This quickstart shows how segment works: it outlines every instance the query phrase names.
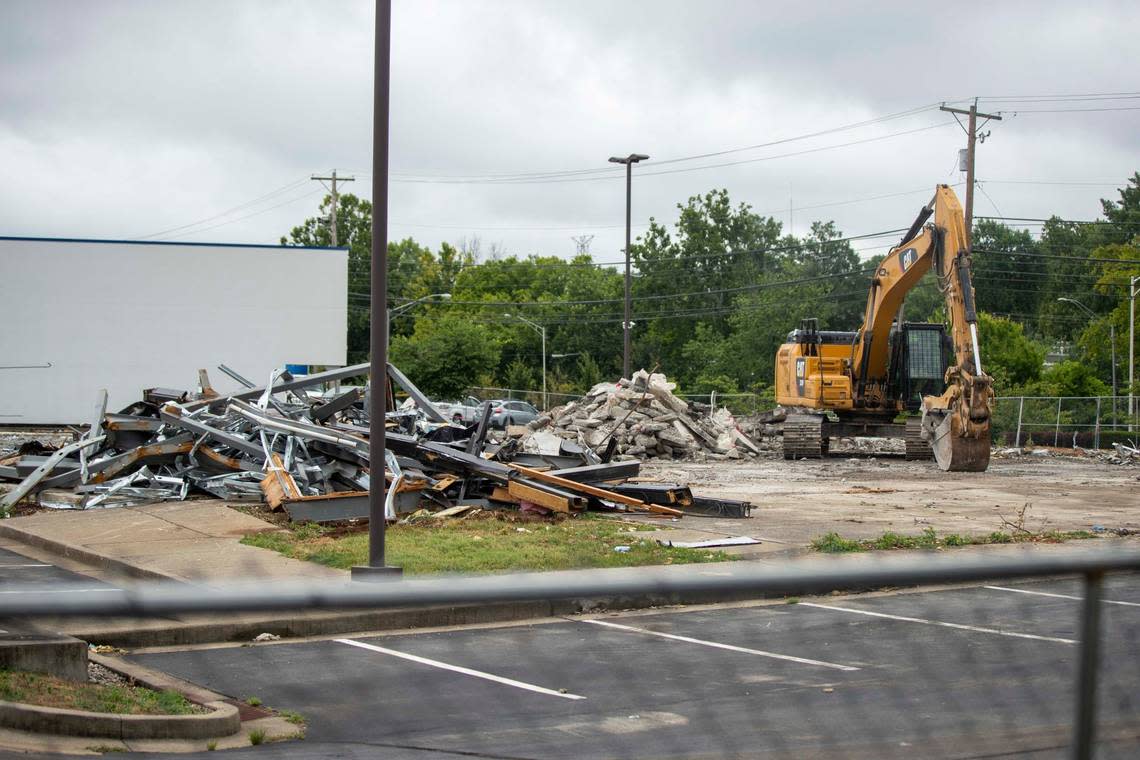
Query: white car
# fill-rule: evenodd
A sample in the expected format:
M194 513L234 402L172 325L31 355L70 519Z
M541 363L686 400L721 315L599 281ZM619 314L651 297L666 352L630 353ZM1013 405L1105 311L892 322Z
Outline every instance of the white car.
M433 402L442 415L454 423L462 425L468 425L476 423L480 418L483 402L474 396L467 396L462 400Z

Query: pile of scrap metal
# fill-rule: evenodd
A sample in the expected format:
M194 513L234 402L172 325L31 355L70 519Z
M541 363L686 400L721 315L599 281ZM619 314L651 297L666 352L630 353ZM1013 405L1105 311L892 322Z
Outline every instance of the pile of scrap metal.
M224 366L219 367L246 388L230 395L214 391L203 369L195 392L150 388L143 400L114 415L106 413L106 392L101 392L92 422L78 440L54 450L25 446L17 453L0 458L0 481L17 481L0 500L0 511L5 511L25 497L36 497L41 506L78 509L101 508L184 499L196 493L231 501L262 501L296 521L335 522L368 518L369 454L367 390L358 387L318 394L313 389L369 372L364 364L298 377L276 371L261 388ZM387 488L386 514L389 520L424 507L446 509L463 505L571 513L591 508L679 516L688 512L733 517L748 516L748 502L695 498L685 485L625 482L639 474L638 461L614 462L572 442L559 440L556 447L525 451L517 441L496 442L488 438L491 407L486 404L479 422L465 427L450 423L396 366L388 365L385 473ZM394 390L406 392L408 400L397 408Z

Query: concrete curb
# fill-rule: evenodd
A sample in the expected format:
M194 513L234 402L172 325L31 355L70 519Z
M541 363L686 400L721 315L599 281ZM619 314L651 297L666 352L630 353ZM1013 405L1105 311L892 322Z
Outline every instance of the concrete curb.
M586 599L517 602L441 607L403 608L318 615L276 616L235 621L218 620L199 623L190 622L164 628L71 630L69 634L89 642L129 649L169 646L188 646L226 642L249 642L260 633L269 633L286 638L320 637L368 631L373 632L521 621L612 610L641 609L666 606L746 601L786 596L743 591L675 595L649 594Z
M241 728L238 707L224 702L216 701L203 705L212 711L204 714L164 716L140 715L122 715L47 707L0 701L0 726L18 730L49 734L112 738L123 740L142 739L206 739L236 734Z
M62 557L86 563L102 569L115 571L131 577L145 580L184 581L182 579L142 567L72 544L44 537L37 534L9 524L5 521L0 521L0 536L24 543L53 553Z
M206 705L213 702L226 702L226 696L155 669L119 658L92 652L89 655L91 661L121 675L133 683L141 685L156 691L168 690L178 692L190 701L200 705Z

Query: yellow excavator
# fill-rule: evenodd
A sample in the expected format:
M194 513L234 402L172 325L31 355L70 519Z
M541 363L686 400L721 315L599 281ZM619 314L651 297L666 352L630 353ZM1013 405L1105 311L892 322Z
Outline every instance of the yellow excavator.
M993 396L992 379L982 371L964 215L957 196L948 185L939 185L930 203L924 207L899 245L892 249L873 274L863 324L856 332L820 331L815 319L805 319L776 353L776 399L786 416L783 423L784 455L786 459L825 457L831 437L856 436L904 438L907 459L934 459L943 471L985 471L990 458L990 423ZM932 269L944 296L950 327L949 336L942 324L903 322L905 295ZM922 416L896 422L900 414L920 412Z

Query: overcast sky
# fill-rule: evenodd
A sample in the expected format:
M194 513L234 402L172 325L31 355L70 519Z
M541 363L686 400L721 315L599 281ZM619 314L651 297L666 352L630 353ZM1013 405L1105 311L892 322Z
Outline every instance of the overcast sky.
M390 235L431 245L476 236L511 253L571 254L575 235L595 235L590 250L599 261L619 258L624 226L624 175L605 161L610 155L640 152L652 157L634 170L634 234L652 217L673 224L677 202L718 187L803 234L811 220L834 219L847 235L907 226L936 183L961 181L955 154L966 143L962 130L937 108L811 138L674 163L662 161L771 143L979 95L981 109L1005 113L978 152L978 215L1089 219L1140 164L1140 109L1140 80L1140 2L841 3L604 1L505 2L395 0L393 16ZM343 189L370 197L373 11L370 2L3 0L0 20L0 235L271 243L317 209L322 188L308 176L334 169L357 178ZM510 182L501 177L581 170L604 171ZM1097 93L1095 100L1024 98Z

